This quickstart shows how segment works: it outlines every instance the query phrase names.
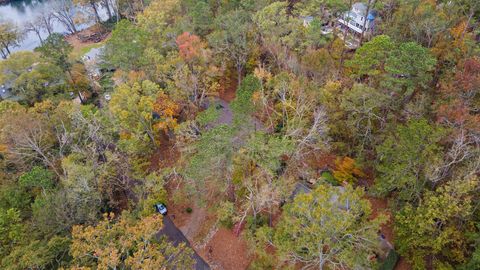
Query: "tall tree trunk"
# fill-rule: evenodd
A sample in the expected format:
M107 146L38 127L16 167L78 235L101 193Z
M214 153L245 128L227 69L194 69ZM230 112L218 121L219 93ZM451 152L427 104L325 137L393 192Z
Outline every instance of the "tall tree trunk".
M72 21L70 21L70 27L72 34L74 34L78 32L78 31L74 22Z
M106 8L109 20L112 18L112 13L110 7L109 0L103 0L104 6Z
M473 11L473 7L470 11L471 11L468 15L468 17L465 27L462 32L460 39L462 42L463 40L465 35L468 30L468 29L470 26L471 21L473 17L475 14L474 9Z
M39 39L41 44L43 45L43 40L39 31L35 31L36 34Z
M84 101L81 93L77 88L76 82L70 69L67 69L67 72L70 78L74 89L77 93L80 100L81 104L84 104Z
M96 20L97 23L101 23L101 19L98 12L95 2L92 0L90 0L90 4L92 8L94 11L95 16Z
M59 22L63 24L71 34L75 34L77 31L76 27L72 19L68 17L61 15L59 15L55 17Z
M3 59L6 59L7 58L7 54L5 52L3 48L0 48L0 53Z
M243 65L239 64L236 65L237 75L237 87L240 86L241 81L242 79L243 69Z
M53 30L50 23L49 19L48 19L44 17L43 16L43 20L42 18L44 25L44 26L50 36L52 34Z
M121 14L120 13L120 12L117 0L112 0L114 4L114 11L116 15L116 17L115 15L117 23L119 22Z
M153 149L155 149L159 148L157 146L153 132L150 129L146 131L147 134L151 142L153 147L155 148Z
M129 8L129 12L126 12L125 16L127 16L127 19L132 20L133 15L131 15L135 13L135 6L132 2L128 1L127 2Z
M2 42L2 44L8 56L9 55L11 54L10 48L9 50L9 45L4 42Z
M53 31L52 30L49 26L46 26L46 29L49 35L51 35Z
M344 47L343 45L340 59L340 65L343 65L346 49L345 48L346 44L346 40L347 36L348 26L345 26L345 31L344 29L343 35ZM348 25L348 22L347 23Z
M77 29L74 20L73 15L74 11L74 7L70 1L66 0L61 0L63 1L55 2L59 5L58 6L54 6L54 11L52 14L53 18L57 19L60 22L65 25L66 28L73 34L77 33Z
M340 60L340 64L343 65L345 55L346 49L345 51L345 46L343 46ZM346 21L347 24L345 30L343 34L344 34L343 39L344 37L344 45L345 45L347 34L348 29L348 25L350 21L351 20ZM349 2L349 6L351 10L352 9L353 1L354 0L350 0Z
M365 18L363 22L363 27L359 43L359 47L360 45L361 47L364 40L366 29L366 25L368 20L368 16L372 6L374 6L376 2L376 0L368 0L367 8L366 11ZM370 27L370 24L369 25Z

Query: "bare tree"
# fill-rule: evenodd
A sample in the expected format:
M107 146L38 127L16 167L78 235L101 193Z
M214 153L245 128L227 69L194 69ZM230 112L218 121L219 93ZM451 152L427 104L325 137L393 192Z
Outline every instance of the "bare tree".
M316 105L314 100L302 90L293 91L290 85L284 84L277 89L277 97L281 106L282 124L285 128L286 132L286 136L292 138L295 142L296 148L292 156L298 160L302 160L303 156L309 153L309 151L327 149L329 140L328 135L328 119L327 114L324 108Z
M442 161L438 165L434 167L429 178L435 186L447 177L451 175L452 171L456 165L466 162L473 162L469 167L469 169L465 168L462 169L466 175L473 174L477 174L480 167L474 162L478 160L479 160L480 155L479 151L480 139L478 135L473 133L469 133L465 128L459 126L458 130L452 138L451 145L448 149Z
M21 111L22 112L12 112L9 116L11 118L2 118L1 121L2 126L1 133L2 140L8 147L8 154L19 164L28 164L32 162L41 162L52 169L58 176L62 175L58 169L57 158L54 152L54 141L51 130L42 119L33 116L25 112Z
M107 12L109 20L111 19L113 15L112 12L111 6L113 7L114 5L108 0L101 0L101 5Z
M109 1L113 8L117 23L119 22L120 18L120 13L119 9L118 2L117 0L111 0Z
M89 0L90 5L91 7L94 11L95 16L97 24L98 23L102 22L101 21L101 20L96 3L95 1L91 0Z
M323 107L319 107L314 110L313 114L313 118L309 127L303 128L303 130L297 130L291 133L291 136L295 137L297 134L297 146L294 155L299 156L300 160L307 153L306 149L315 150L323 150L328 148L328 144L329 140L328 135L328 124L327 126L328 118L326 112Z
M250 212L256 221L257 215L265 211L269 214L270 220L270 225L271 227L272 215L274 213L274 209L281 203L281 199L284 182L280 179L274 177L263 168L257 167L257 172L252 177L245 181L244 185L247 191L242 207L244 212L240 220L241 224Z
M41 35L43 27L42 26L42 25L37 23L36 18L35 19L31 21L27 21L24 25L24 29L26 33L30 32L34 32L37 36L41 44L43 44L43 40Z
M366 31L366 26L368 19L369 14L371 10L375 5L376 4L376 0L368 0L367 7L364 18L362 27L362 31L359 43L359 45L360 47L363 43L365 37L365 33L367 30Z
M92 11L93 9L93 14L97 23L101 23L101 19L98 11L97 4L98 0L73 0L73 4L75 5L79 5L83 7L90 7Z
M3 59L6 59L8 55L6 51L2 48L0 48L0 54Z
M54 3L53 8L53 12L52 14L54 17L56 19L65 26L70 33L74 34L78 31L74 20L75 12L75 8L71 0L58 0Z
M49 11L45 9L41 11L38 16L35 20L35 24L36 23L40 24L45 31L50 35L53 33L53 22L55 18L52 11Z

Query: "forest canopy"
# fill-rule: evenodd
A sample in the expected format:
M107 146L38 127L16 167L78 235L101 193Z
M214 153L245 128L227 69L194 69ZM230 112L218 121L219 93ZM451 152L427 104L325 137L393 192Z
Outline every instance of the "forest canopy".
M341 0L257 1L161 0L63 0L24 30L0 19L0 85L5 94L0 101L0 269L194 269L200 261L220 269L396 269L480 269L480 180L480 1L380 0L351 1ZM16 51L25 31L38 31L41 45L32 51ZM63 23L69 31L68 37L51 29L49 19ZM168 238L168 228L178 229L180 242ZM84 31L78 27L87 21L94 25ZM68 16L80 6L86 13ZM169 213L159 213L158 204L165 206Z

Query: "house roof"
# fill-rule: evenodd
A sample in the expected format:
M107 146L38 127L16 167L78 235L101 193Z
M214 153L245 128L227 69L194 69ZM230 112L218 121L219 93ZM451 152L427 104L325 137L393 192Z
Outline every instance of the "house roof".
M304 20L309 22L313 21L314 17L313 19L313 16L308 16L304 17Z
M314 19L314 17L312 16L304 16L300 17L304 22L305 23L311 23Z
M367 12L368 7L367 6L365 3L357 2L352 5L352 12L350 13L355 13L363 17ZM376 16L376 11L372 10L369 10L367 18L369 20L374 20Z
M358 12L357 13L361 14L365 14L367 9L367 5L363 4L365 3L357 2L352 5L352 9L353 9Z

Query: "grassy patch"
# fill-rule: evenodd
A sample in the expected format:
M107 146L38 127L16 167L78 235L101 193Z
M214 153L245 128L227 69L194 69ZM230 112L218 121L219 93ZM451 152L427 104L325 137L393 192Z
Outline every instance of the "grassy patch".
M102 41L102 42L90 44L81 44L77 46L75 46L70 56L72 60L80 60L82 56L83 56L88 53L91 49L95 48L99 48L103 46L105 43L105 41Z
M339 184L338 182L333 176L330 172L326 171L321 174L322 179L327 182L334 186L338 186Z
M199 114L196 119L201 126L205 126L217 120L220 116L220 110L222 109L218 109L216 104L214 102L213 106L211 106L207 109Z

